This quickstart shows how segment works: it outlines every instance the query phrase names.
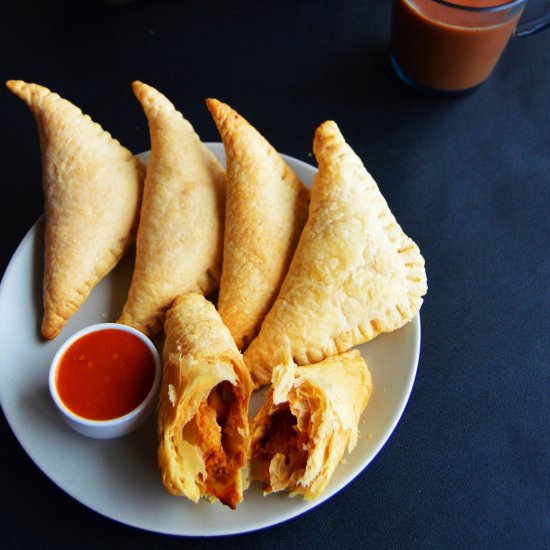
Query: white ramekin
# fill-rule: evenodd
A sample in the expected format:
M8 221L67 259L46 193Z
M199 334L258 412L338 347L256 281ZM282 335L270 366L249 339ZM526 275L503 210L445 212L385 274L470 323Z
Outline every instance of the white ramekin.
M100 323L81 329L66 340L59 349L52 360L49 373L49 388L51 396L58 410L65 421L69 426L79 433L92 438L101 439L115 438L128 433L142 424L155 408L161 376L161 363L159 354L152 341L139 331L131 327L117 323ZM155 374L151 389L143 401L134 409L125 415L110 420L91 420L76 414L65 405L59 395L57 387L57 372L62 358L67 349L77 340L90 333L108 329L124 331L134 335L146 344L154 359L155 367Z

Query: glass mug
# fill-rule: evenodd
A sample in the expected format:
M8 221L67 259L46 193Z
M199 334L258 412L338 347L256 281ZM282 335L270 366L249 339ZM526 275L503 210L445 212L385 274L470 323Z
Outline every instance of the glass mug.
M451 95L465 93L474 89L489 77L511 36L527 36L550 25L550 14L545 15L517 29L517 24L528 0L393 0L391 61L395 71L402 80L417 89Z

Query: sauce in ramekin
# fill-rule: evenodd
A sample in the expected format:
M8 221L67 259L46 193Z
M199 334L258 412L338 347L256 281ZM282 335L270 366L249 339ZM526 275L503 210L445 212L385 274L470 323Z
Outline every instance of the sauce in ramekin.
M146 398L152 387L155 376L155 359L146 344L135 335L129 332L109 328L83 335L70 345L61 358L57 371L56 382L57 391L65 406L75 414L91 420L107 420L120 417L132 411Z

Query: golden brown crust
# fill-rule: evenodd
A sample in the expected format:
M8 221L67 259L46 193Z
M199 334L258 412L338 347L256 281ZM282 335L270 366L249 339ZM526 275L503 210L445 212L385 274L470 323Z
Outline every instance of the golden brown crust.
M137 81L133 83L134 93L144 109L150 129L151 150L145 182L141 216L137 239L135 268L129 294L119 322L130 325L152 337L161 332L166 311L177 295L193 291L207 295L218 287L221 268L223 237L225 172L211 151L203 144L191 125L165 96L150 86Z
M183 495L195 502L202 496L218 498L233 508L241 501L244 482L242 471L248 457L250 441L248 418L248 407L252 386L251 378L229 332L222 322L214 306L200 294L190 293L177 298L166 315L165 328L166 338L163 351L163 371L158 410L158 459L165 488L174 495ZM232 388L231 408L221 422L216 402L221 401L216 392L219 387ZM216 456L217 464L211 464L212 455Z
M417 246L401 229L374 181L358 157L344 140L336 124L328 120L316 130L313 149L320 166L312 187L309 217L288 272L277 299L265 318L259 333L243 356L256 384L268 384L280 349L289 343L293 359L299 364L313 363L345 351L382 333L392 331L409 322L420 308L427 286L423 259Z
M244 349L257 333L262 320L274 301L283 280L307 216L309 191L265 138L241 116L226 104L214 99L208 99L207 104L219 131L226 152L227 192L223 263L218 302L218 311L233 336L239 349Z
M45 251L43 335L49 339L55 338L67 321L86 299L93 288L118 262L135 238L145 166L107 132L75 106L43 86L10 79L6 86L28 105L36 120L41 145L45 210Z
M372 392L372 382L368 368L359 351L353 349L338 356L328 358L317 364L297 367L289 357L273 370L273 382L265 401L253 421L251 450L252 456L251 469L257 479L263 482L265 492L287 490L291 495L302 494L306 500L318 497L326 487L346 450L350 453L357 444L359 419L367 404Z

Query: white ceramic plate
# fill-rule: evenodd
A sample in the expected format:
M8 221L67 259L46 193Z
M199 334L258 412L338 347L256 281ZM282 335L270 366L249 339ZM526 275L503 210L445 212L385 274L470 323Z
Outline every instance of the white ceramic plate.
M255 483L246 491L244 500L235 512L218 503L211 504L204 500L197 504L172 496L163 488L156 462L156 439L154 416L136 431L120 439L104 441L89 439L74 432L60 418L48 393L48 367L57 349L65 339L85 325L115 320L125 300L133 266L133 256L129 253L111 274L100 283L54 341L43 341L39 332L42 313L43 221L39 220L23 239L6 270L0 289L0 402L10 426L24 449L40 469L64 491L86 506L110 518L129 525L160 533L193 536L214 536L246 532L270 526L300 515L326 500L353 480L372 460L390 436L403 412L411 391L417 368L420 344L420 322L418 316L402 329L379 337L360 348L370 368L373 379L373 395L361 419L359 444L337 469L328 487L319 499L309 502L279 494L263 496L260 485ZM290 157L284 158L308 186L317 170L311 166ZM224 155L222 144L207 144L223 163ZM260 389L253 397L252 407L257 407L264 392Z

